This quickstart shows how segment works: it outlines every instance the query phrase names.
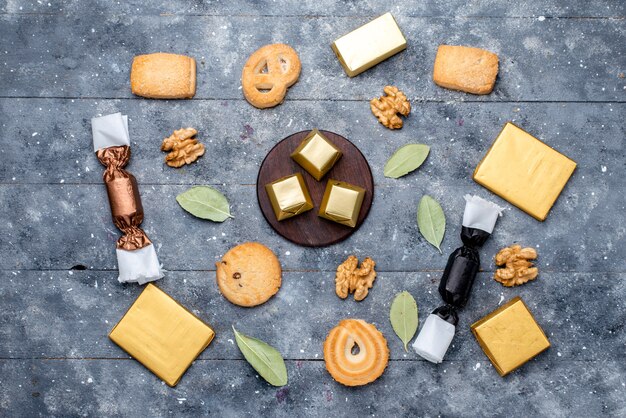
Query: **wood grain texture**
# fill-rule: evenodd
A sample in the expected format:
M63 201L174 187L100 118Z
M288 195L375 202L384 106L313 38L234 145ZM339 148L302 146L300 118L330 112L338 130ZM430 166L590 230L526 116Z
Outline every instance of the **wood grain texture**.
M321 247L337 243L344 240L352 234L357 231L368 215L374 196L374 182L369 164L359 149L347 139L335 133L324 130L319 131L343 153L341 157L321 180L317 181L300 166L290 156L310 131L302 131L291 135L278 142L269 152L261 164L256 183L257 197L261 211L266 220L276 232L285 238L297 244L312 247ZM330 179L342 181L361 187L366 190L357 221L356 226L353 228L333 222L318 216L320 207L327 183ZM297 172L301 173L314 205L312 210L282 221L277 220L264 185Z
M0 97L122 98L135 101L128 84L130 66L134 55L155 52L171 52L194 57L198 63L196 95L192 101L243 99L239 81L242 68L250 54L265 44L283 42L295 47L302 63L302 72L298 82L289 89L287 101L369 100L380 95L381 89L391 81L412 100L446 101L624 101L624 80L618 76L624 71L624 50L616 46L626 44L626 19L509 19L406 17L400 14L394 14L407 40L407 49L353 79L346 75L330 46L336 38L371 20L374 16L341 17L253 16L139 16L114 13L106 18L88 19L72 15L0 15L0 24L3 28L0 73ZM479 97L441 88L432 83L431 76L437 45L444 44L476 46L497 53L500 59L499 75L492 95ZM80 47L68 49L66 39L79 42ZM281 27L279 33L269 29Z
M236 0L128 0L0 0L0 338L0 417L75 416L277 416L281 417L382 416L528 417L626 416L626 257L622 256L626 243L626 60L626 2L613 0L473 0L406 0L392 4L375 0L350 1ZM133 153L128 169L137 177L146 213L144 225L167 272L158 285L217 330L216 338L175 388L169 388L105 337L141 291L139 286L117 284L114 246L119 233L111 222L101 166L91 150L91 117L119 111L129 114ZM371 166L376 192L369 216L357 232L339 244L320 248L298 246L282 238L265 221L256 201L256 178L261 161L281 137L323 126L353 141ZM458 246L464 193L478 194L507 208L481 253L482 266L446 360L436 366L403 349L387 319L393 295L406 289L416 298L422 319L441 302L436 288L448 254ZM579 164L545 223L538 222L471 181L471 173L506 121L512 121ZM524 298L553 347L502 380L471 335L469 325L517 294ZM347 316L373 322L389 340L391 363L379 381L356 390L334 383L324 368L321 345L329 329ZM239 308L223 300L214 282L214 264L230 247L248 240L262 241L277 254L285 269L281 291L266 304L254 309ZM255 109L243 99L239 77L247 56L262 44L285 41L296 49L303 63L302 75L283 104L265 112ZM132 96L128 80L133 55L161 51L192 55L198 62L197 97L183 101L147 100ZM388 11L392 11L408 41L407 50L352 79L346 76L329 46L335 38ZM478 97L436 87L430 75L438 44L472 45L497 52L502 66L492 95ZM279 348L286 360L290 383L280 390L267 385L244 360L233 341L232 325ZM493 254L514 242L537 248L540 278L519 288L504 288L493 280ZM336 298L333 282L335 268L349 254L374 257L379 275L368 298L361 303ZM227 195L235 217L220 225L194 218L179 207L174 197L191 186L209 184ZM197 163L175 170L163 165L162 137L183 126L194 126L208 151ZM367 102L389 84L398 85L412 101L413 110L402 129L391 133L373 118ZM449 221L440 256L419 234L415 220L417 203L425 193L438 199ZM431 146L431 157L417 170L398 180L383 177L384 164L397 147L416 141Z
M233 341L231 325L276 347L286 359L306 361L321 360L323 343L329 330L344 318L360 318L374 324L387 337L391 360L420 362L425 361L411 350L407 354L393 331L388 315L394 296L405 289L417 299L421 326L428 314L442 303L437 290L442 271L422 272L409 271L391 272L381 270L367 298L360 302L336 297L334 285L334 271L284 272L282 286L278 293L259 308L251 309L229 304L219 292L213 271L171 271L158 283L159 287L214 329L217 336L199 358L237 360L243 358ZM11 359L81 358L120 359L128 358L127 354L108 339L107 335L142 291L141 287L116 283L116 271L43 270L39 271L0 271L0 317L3 321L0 330L0 358ZM569 361L626 361L624 324L626 320L623 297L626 291L626 273L557 273L541 270L537 280L520 287L505 288L494 280L492 272L479 272L467 305L460 313L456 335L443 366L455 362L480 362L483 368L492 367L469 329L470 325L515 296L523 299L552 343L552 347L533 363L563 364ZM533 372L524 366L514 374L533 381ZM492 383L501 382L493 368ZM433 369L442 373L441 366L432 365ZM581 315L579 306L584 306L585 314Z

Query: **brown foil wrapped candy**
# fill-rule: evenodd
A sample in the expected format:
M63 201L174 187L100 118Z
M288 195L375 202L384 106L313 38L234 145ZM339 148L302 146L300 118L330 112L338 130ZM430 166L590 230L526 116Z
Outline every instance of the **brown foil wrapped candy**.
M135 282L142 284L164 277L154 249L150 240L139 226L143 220L143 210L136 180L133 175L124 169L130 158L130 143L128 131L127 117L118 113L113 114L92 119L92 129L94 149L99 160L106 168L103 177L107 190L113 221L123 234L118 240L116 252L117 256L120 282Z

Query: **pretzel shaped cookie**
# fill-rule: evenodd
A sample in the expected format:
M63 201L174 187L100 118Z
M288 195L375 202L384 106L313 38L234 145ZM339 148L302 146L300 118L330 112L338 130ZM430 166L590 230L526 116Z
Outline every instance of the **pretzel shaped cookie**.
M262 47L253 53L249 58L243 68L242 77L242 85L245 98L249 103L258 108L267 108L276 106L283 101L289 87L297 81L301 70L301 63L295 50L286 44L271 44Z

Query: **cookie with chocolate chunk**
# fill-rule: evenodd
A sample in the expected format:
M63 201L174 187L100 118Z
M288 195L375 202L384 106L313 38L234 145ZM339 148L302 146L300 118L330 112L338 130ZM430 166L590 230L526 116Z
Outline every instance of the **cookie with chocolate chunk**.
M435 60L433 74L433 81L439 86L450 89L463 91L469 93L480 95L489 94L493 90L497 76L499 63L497 54L478 48L460 46L440 45Z
M220 262L216 263L216 276L219 289L223 296L232 303L244 307L252 307L262 304L278 292L281 285L281 277L282 271L280 263L275 254L268 247L256 242L248 242L232 248L226 253Z

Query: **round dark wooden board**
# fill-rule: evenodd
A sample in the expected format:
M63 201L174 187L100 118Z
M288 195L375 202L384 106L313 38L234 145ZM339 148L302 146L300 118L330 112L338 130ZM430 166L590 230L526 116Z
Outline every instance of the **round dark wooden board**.
M330 171L318 182L290 157L292 153L310 131L304 131L293 134L284 139L274 146L267 155L261 165L257 179L257 198L264 217L277 233L289 240L299 245L315 247L330 245L344 240L358 229L368 215L373 200L374 190L374 183L370 167L365 158L358 148L345 138L332 132L321 130L322 134L326 136L343 154ZM353 228L319 217L318 213L328 179L343 181L364 188L366 191L356 226ZM312 210L279 222L276 218L266 191L265 185L280 178L297 172L301 173L308 188L314 206Z

